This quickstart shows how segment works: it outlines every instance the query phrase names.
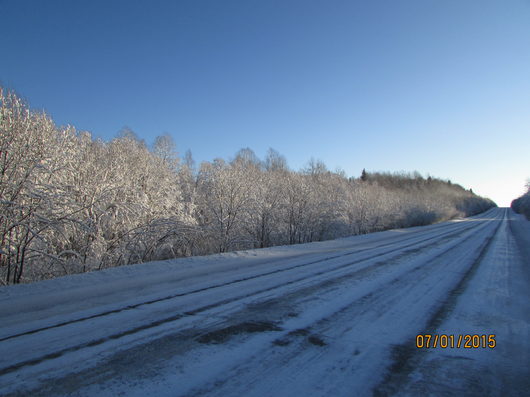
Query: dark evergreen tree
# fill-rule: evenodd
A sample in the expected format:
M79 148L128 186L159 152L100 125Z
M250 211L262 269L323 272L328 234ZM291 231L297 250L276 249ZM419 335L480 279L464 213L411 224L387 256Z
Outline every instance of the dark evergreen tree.
M360 179L363 181L367 181L368 177L365 169L363 167L362 173Z

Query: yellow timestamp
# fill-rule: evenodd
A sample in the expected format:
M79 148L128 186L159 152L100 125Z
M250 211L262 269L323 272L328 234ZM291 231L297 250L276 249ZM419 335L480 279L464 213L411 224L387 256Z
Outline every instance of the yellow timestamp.
M469 349L488 348L492 349L496 347L496 334L460 334L456 335L448 334L418 334L416 337L416 348L464 348Z

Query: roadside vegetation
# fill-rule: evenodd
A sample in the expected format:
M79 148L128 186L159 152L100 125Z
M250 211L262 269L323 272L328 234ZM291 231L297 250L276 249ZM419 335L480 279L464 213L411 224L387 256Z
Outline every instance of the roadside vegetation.
M529 221L530 219L530 178L526 184L527 192L520 197L512 201L511 206L512 209L516 212L525 215L525 216Z
M195 165L190 151L180 159L170 135L159 136L150 147L126 127L110 142L94 139L88 132L78 131L73 126L57 127L47 114L32 111L16 94L0 89L0 285L28 282L65 275L161 259L316 241L389 229L422 225L483 212L496 204L456 184L417 174L362 173L359 178L348 177L342 171L331 171L320 161L310 160L306 169L295 171L290 169L285 158L272 148L262 160L249 149L240 149L230 161L219 159Z

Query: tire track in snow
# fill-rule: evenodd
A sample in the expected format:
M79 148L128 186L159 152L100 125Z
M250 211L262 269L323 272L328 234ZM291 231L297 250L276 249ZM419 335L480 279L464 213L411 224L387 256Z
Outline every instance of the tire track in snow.
M426 351L415 348L415 339L410 339L402 344L394 346L392 353L394 362L389 368L389 372L385 378L374 390L374 396L388 396L396 393L400 386L416 366L420 356ZM447 294L447 298L436 312L430 318L424 330L419 331L418 334L435 334L437 329L453 310L459 297L465 290L470 281L473 277L492 244L503 222L499 222L493 233L481 245L479 254L456 286ZM503 221L506 221L508 208L503 211Z
M386 324L388 318L397 317L391 312L393 307L403 311L404 316L420 316L419 321L423 322L422 317L415 312L409 315L405 305L401 305L411 293L411 288L418 290L427 289L422 284L422 280L433 279L447 262L443 260L446 255L452 256L455 246L459 246L470 239L476 237L475 249L471 252L467 252L465 247L459 250L470 256L471 264L467 263L467 269L457 281L451 281L449 276L448 291L439 290L438 294L450 295L468 280L487 250L484 246L497 231L499 226L497 226L489 238L483 240L483 236L475 233L467 238L459 241L450 248L445 250L429 260L413 267L384 283L375 283L375 288L359 297L343 302L340 309L315 321L302 325L302 329L292 329L284 324L285 331L279 333L276 351L281 352L268 355L266 348L263 353L265 357L261 357L259 352L255 354L260 357L260 361L270 360L288 363L295 361L290 367L280 368L274 363L260 363L259 371L254 367L255 363L243 363L241 367L236 363L231 373L226 375L225 381L217 379L209 386L194 391L194 395L222 395L225 390L223 384L237 378L237 372L253 379L258 383L265 377L264 372L274 372L269 376L273 378L285 373L292 373L292 367L300 365L299 356L303 355L309 341L310 336L319 340L324 344L336 342L330 335L339 333L346 323L346 329L353 322L366 321L366 314L381 313L384 318L369 320L370 326L375 322ZM347 360L351 366L357 365L362 367L365 360L364 352L359 356L360 352L357 348ZM439 306L439 298L422 306L423 312L429 311L431 307ZM227 387L232 393L243 392L233 385ZM370 344L375 345L372 350L385 350L375 342ZM445 305L443 302L433 316L437 316ZM319 353L318 360L325 360L324 353ZM378 340L377 336L370 334L370 340ZM253 388L246 381L245 387ZM451 289L450 285L456 283L455 287ZM452 275L458 271L449 271ZM271 390L267 390L272 394L276 394ZM255 377L251 374L257 372ZM386 337L379 340L385 341Z

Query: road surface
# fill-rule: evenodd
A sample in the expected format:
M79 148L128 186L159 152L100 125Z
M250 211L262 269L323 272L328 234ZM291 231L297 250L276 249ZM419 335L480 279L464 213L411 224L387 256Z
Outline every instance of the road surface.
M496 208L475 217L426 226L315 243L136 265L38 283L0 288L0 395L62 396L363 396L410 395L529 396L530 388L530 223L506 208ZM432 335L431 346L438 337L438 346L426 348L427 339L416 335Z

